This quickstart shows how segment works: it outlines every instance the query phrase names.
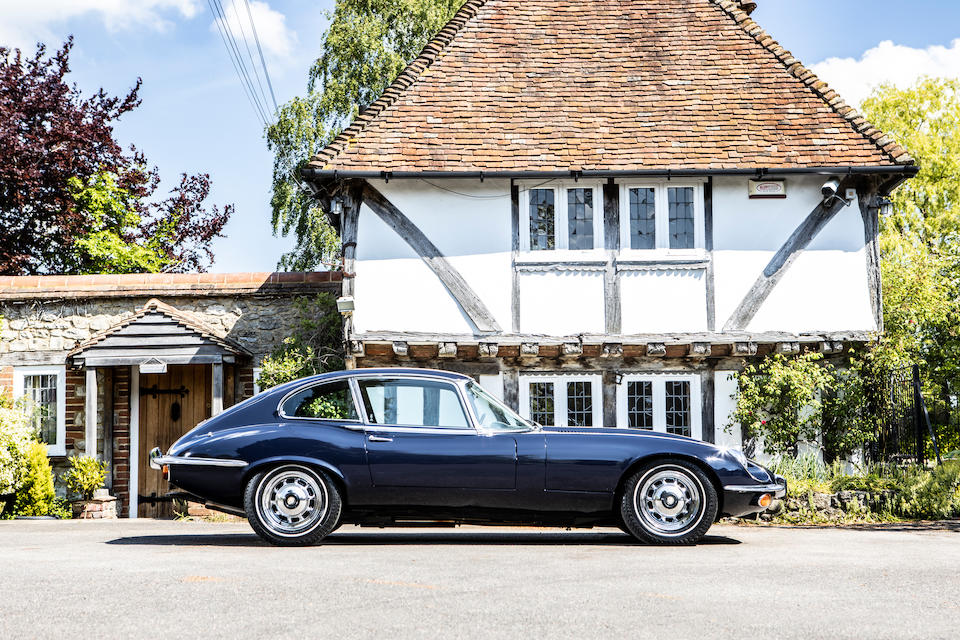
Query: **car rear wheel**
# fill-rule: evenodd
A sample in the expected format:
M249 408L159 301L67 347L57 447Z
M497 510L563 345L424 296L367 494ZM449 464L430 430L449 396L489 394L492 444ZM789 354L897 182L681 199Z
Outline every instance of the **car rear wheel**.
M260 537L271 544L286 546L301 546L313 544L321 540L336 528L341 513L342 501L338 488L325 473L300 465L284 465L254 475L247 484L244 497L244 504L249 523Z
M627 530L640 541L657 544L693 544L701 540L716 518L718 503L716 491L712 483L703 470L691 463L680 460L660 460L647 465L630 476L625 485L620 506L622 520Z

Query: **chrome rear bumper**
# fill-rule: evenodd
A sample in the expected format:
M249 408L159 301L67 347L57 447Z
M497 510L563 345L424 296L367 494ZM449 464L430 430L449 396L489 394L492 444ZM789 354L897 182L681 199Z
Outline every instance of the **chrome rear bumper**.
M176 456L171 456L163 455L160 448L156 447L149 452L149 463L150 467L157 470L162 470L163 465L180 465L203 466L232 467L238 468L247 466L246 461L231 459Z

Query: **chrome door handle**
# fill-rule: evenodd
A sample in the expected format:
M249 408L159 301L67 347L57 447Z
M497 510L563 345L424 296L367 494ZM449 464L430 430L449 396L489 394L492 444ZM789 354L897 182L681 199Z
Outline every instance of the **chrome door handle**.
M368 441L373 442L392 442L393 440L392 438L380 436L372 435L368 435Z

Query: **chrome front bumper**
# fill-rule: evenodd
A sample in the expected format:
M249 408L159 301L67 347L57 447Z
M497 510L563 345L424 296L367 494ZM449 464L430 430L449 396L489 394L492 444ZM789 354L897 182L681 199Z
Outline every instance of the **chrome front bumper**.
M247 466L247 462L241 460L217 458L189 457L183 456L171 456L163 455L160 448L156 447L150 451L148 458L150 467L157 470L161 470L164 465L218 466L219 467L243 467Z
M727 485L723 487L725 491L737 493L770 493L776 498L780 498L786 495L787 491L787 484L786 479L781 476L775 476L776 483L747 485Z

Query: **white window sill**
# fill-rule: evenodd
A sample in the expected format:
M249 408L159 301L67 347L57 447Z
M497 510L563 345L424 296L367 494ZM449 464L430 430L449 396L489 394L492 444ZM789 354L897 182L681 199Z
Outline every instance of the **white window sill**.
M594 249L590 250L551 250L523 251L518 254L515 261L517 265L547 265L559 263L570 263L578 265L605 265L607 258L605 250L601 249Z

